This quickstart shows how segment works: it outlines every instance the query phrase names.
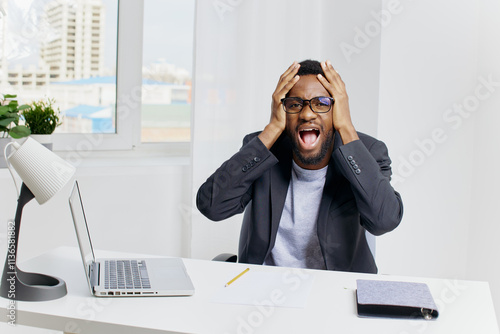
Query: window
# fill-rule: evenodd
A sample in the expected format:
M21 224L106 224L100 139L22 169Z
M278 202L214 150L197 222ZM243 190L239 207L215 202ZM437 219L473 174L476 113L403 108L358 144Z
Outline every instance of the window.
M144 0L144 11L143 54L141 124L141 142L169 142L190 141L191 87L192 76L194 13L194 0Z
M63 125L56 130L54 141L54 150L115 150L130 149L144 142L189 142L190 136L191 89L194 13L195 0L43 0L34 2L28 11L37 11L36 15L25 13L26 17L44 18L48 24L37 25L35 20L21 28L19 20L3 30L0 25L0 37L17 47L8 56L8 74L0 78L0 92L5 93L16 93L20 102L25 103L45 96L53 98L65 116ZM15 0L8 0L1 3L5 12L22 10ZM29 81L17 79L31 72L43 75L44 80L39 82L32 76ZM28 25L31 29L30 34L20 34ZM27 49L30 54L26 57L20 54Z
M115 133L116 87L116 72L118 0L76 0L72 1L46 0L33 2L31 6L27 7L13 0L3 1L6 24L1 28L1 36L8 48L3 61L6 65L8 74L15 71L22 74L24 80L15 82L0 78L0 90L4 93L17 94L19 102L26 103L45 98L53 98L62 115L63 124L56 129L56 134L69 133L73 134L84 133ZM90 27L80 19L64 21L60 17L72 16L74 12L84 14L88 7L100 13L106 12L107 23L96 27ZM91 61L96 55L81 47L89 42L88 32L94 32L93 36L102 45L108 46L99 56L103 58L104 62ZM47 83L36 83L33 78L38 74L48 78ZM75 124L83 121L92 123L92 127L82 127ZM75 50L79 51L79 57L75 58ZM105 128L95 124L108 124ZM85 65L93 63L92 69ZM112 80L104 77L106 72ZM74 69L81 68L80 72Z

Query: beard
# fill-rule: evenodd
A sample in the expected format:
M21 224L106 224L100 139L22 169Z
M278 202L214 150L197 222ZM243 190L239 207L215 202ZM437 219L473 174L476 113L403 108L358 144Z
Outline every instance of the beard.
M320 151L317 154L308 156L303 155L299 148L300 147L298 141L297 137L292 134L291 131L288 131L288 135L292 142L292 150L294 154L301 163L305 165L316 165L323 161L331 146L333 142L334 138L334 132L332 128L328 133L324 133L322 128L321 133L325 135L325 139L321 145Z

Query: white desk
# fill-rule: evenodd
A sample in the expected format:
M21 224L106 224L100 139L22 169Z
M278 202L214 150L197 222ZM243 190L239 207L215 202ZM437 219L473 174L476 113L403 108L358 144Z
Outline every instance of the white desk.
M68 286L68 295L60 299L46 302L16 302L16 324L62 331L69 333L135 333L215 333L219 334L230 333L343 333L419 334L424 333L465 333L498 334L499 331L488 283L482 282L430 279L306 270L306 274L314 275L314 282L305 308L293 308L277 307L264 311L253 305L218 304L210 301L215 292L237 273L250 266L253 270L285 272L286 268L254 266L188 259L184 261L196 289L195 296L186 297L97 298L90 296L78 248L62 247L21 264L21 269L41 272L63 278ZM356 313L355 292L357 278L427 282L441 313L438 319L432 321L373 318L359 318ZM8 300L0 298L1 321L7 322ZM98 257L110 256L104 252L96 252Z

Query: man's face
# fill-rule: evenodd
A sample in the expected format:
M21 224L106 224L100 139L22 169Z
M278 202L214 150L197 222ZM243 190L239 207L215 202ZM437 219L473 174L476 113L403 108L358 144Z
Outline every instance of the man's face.
M326 166L329 161L333 147L334 132L332 119L333 107L329 112L317 114L311 110L309 103L305 103L301 112L297 114L286 114L286 132L291 139L293 144L293 148L294 160L300 167L308 169L319 169ZM308 100L320 96L331 96L315 75L301 76L299 80L288 93L288 97L298 97L304 100Z

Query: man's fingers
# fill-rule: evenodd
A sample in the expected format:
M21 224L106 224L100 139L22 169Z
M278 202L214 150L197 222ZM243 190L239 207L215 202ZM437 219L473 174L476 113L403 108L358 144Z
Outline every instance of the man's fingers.
M288 92L295 84L299 79L297 75L298 70L301 65L296 62L294 62L281 76L274 93L273 92L273 97L279 105L280 101Z
M300 78L298 75L296 75L288 81L282 88L278 93L279 96L283 96L287 94L292 88Z
M319 74L318 73L317 78L320 82L334 99L335 99L336 95L336 92L333 84L326 78L323 75Z
M333 95L337 92L341 92L341 91L345 90L345 85L339 74L333 67L333 66L329 60L321 63L322 68L324 73L323 79L326 80L320 80L327 90ZM319 80L319 74L318 77Z
M277 86L276 91L281 91L284 85L286 85L289 81L293 79L296 74L297 73L300 66L301 65L296 62L294 62L280 77L280 79Z
M300 66L295 60L289 67L282 75L280 78L280 79L286 76L295 70L297 70Z
M335 73L339 78L338 74L339 73L335 71L333 67L329 61L324 61L326 62L321 62L321 66L325 75L326 79L330 82L333 83L336 78L335 77Z
M332 76L333 78L339 85L344 86L344 83L339 73L333 66L329 61L326 62L326 67L327 67L329 71L328 71Z
M330 83L323 75L319 74L317 76L318 79L322 84L326 89L328 87Z

